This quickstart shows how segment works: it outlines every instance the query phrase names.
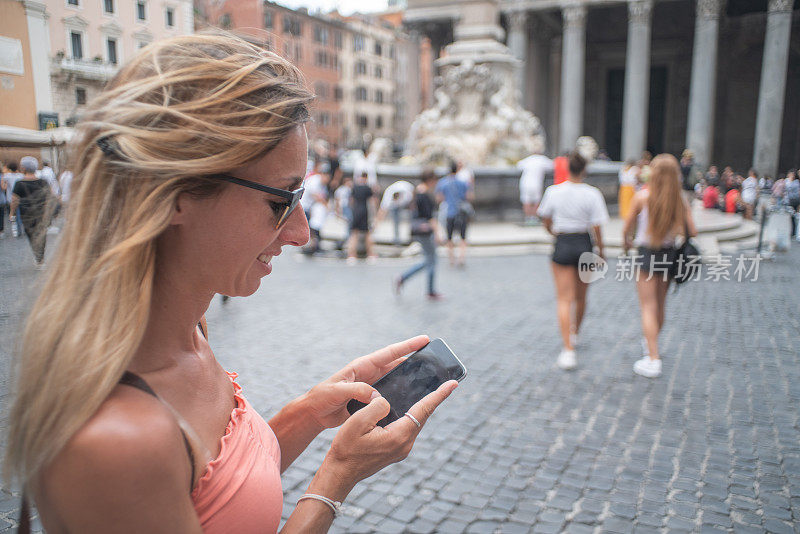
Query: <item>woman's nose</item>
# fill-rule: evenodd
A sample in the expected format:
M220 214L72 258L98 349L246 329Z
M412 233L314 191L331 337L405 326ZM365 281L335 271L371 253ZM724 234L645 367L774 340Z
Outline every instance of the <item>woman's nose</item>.
M301 206L298 206L289 216L285 224L281 230L280 235L283 241L291 245L300 247L305 245L310 240L310 231L307 218Z

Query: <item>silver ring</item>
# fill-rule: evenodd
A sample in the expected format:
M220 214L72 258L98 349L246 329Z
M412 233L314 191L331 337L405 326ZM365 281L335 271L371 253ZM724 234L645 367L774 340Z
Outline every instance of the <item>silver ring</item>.
M403 416L407 417L416 424L416 425L419 429L421 426L420 422L412 415L410 413L406 412Z

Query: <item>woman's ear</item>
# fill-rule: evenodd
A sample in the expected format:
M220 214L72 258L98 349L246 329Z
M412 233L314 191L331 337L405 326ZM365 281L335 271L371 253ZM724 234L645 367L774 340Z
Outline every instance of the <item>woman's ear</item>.
M193 199L185 193L181 193L176 197L173 208L173 214L170 223L172 225L180 225L185 223L187 217L187 213L191 210L191 206Z

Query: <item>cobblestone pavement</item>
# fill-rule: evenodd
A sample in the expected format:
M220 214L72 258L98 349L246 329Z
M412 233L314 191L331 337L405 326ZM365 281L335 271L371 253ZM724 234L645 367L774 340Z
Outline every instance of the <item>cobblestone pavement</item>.
M738 532L800 532L800 361L800 246L773 262L761 264L758 282L694 281L669 298L663 341L664 375L654 381L633 375L631 366L641 353L638 306L633 284L609 277L591 286L588 311L578 348L579 369L563 373L553 365L559 346L548 257L539 255L471 259L463 271L440 264L439 281L447 300L431 303L424 299L423 276L409 282L401 299L392 296L390 278L414 260L395 259L351 266L329 258L307 260L289 251L274 262L275 268L254 297L213 303L208 314L211 344L225 368L236 371L250 401L265 417L357 356L420 332L445 338L469 369L469 376L427 424L409 458L360 483L347 500L343 516L336 520L331 532L433 532L444 533L733 531ZM0 357L6 363L27 290L35 276L26 243L0 239ZM335 431L323 433L283 476L286 516L321 462ZM0 524L10 529L19 500L3 493ZM4 397L7 387L6 365L1 378Z

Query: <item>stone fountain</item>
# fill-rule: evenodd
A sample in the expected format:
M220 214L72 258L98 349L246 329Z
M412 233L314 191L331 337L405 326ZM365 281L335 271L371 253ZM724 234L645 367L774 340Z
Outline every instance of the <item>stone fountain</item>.
M530 154L545 152L545 135L539 119L520 106L520 96L515 84L515 73L523 66L500 41L505 33L498 23L499 15L497 0L485 0L465 4L462 15L455 27L455 41L446 47L441 58L436 61L441 74L437 80L438 86L434 93L435 104L417 116L410 129L406 153L407 158L421 164L442 164L449 160L459 160L470 166L508 167Z

